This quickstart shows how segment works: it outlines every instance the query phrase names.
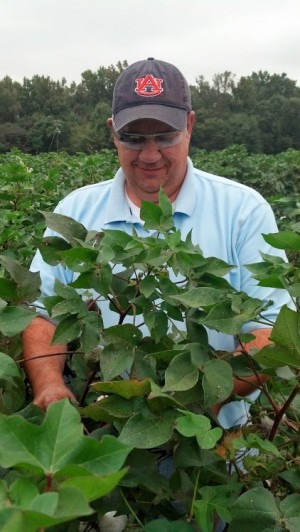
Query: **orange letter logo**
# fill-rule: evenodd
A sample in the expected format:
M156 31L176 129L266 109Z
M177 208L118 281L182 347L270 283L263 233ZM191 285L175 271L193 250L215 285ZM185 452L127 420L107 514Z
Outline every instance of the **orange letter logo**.
M140 96L149 97L160 95L163 91L162 84L164 79L156 78L149 74L143 78L139 78L135 80L136 84L135 92Z

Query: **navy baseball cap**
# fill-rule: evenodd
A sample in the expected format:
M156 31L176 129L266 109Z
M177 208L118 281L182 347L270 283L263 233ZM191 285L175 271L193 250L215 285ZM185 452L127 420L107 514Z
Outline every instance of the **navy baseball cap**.
M130 123L137 120L149 118L158 120L167 124L172 128L179 131L184 130L186 126L187 114L192 110L190 89L185 78L179 70L173 65L163 61L152 58L147 58L149 59L136 62L125 69L118 78L114 87L112 107L113 126L116 131L120 130Z

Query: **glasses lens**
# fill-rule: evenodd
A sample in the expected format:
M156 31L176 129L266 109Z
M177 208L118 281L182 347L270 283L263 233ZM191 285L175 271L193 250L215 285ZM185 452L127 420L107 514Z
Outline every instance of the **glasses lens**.
M176 132L169 132L152 135L140 135L132 133L122 132L116 133L118 140L123 144L130 149L138 150L142 150L146 142L150 141L154 143L158 149L162 149L170 147L175 145L181 140L182 136L182 132L174 131Z

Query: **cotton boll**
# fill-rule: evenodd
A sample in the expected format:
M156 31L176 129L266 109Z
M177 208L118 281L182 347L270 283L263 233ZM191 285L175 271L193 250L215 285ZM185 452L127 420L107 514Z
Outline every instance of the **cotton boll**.
M126 515L120 515L115 517L116 511L110 511L105 514L100 518L99 522L100 532L123 532L125 529L127 524L128 518Z

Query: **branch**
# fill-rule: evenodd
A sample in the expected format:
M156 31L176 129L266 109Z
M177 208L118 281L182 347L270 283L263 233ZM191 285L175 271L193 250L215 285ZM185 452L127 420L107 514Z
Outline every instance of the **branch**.
M65 351L63 352L49 353L33 356L27 359L21 359L18 361L16 361L16 363L21 365L25 363L26 362L27 363L33 360L35 360L46 357L61 356L77 354L84 354L84 352L82 351Z
M268 439L269 441L273 441L275 437L279 425L285 413L288 409L292 402L300 391L300 383L298 383L281 409L276 414L273 426Z

